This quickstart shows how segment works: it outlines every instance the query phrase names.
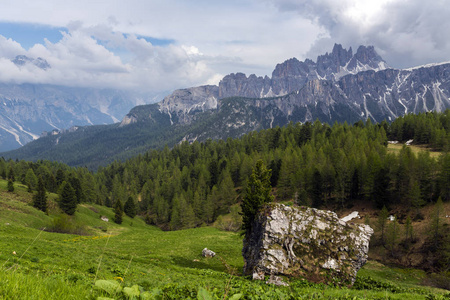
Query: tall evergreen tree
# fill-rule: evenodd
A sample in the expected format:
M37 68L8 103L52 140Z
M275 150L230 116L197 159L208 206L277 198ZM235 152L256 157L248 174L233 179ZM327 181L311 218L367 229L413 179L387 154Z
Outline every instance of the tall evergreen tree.
M115 203L114 206L114 210L115 214L114 218L114 222L118 224L121 224L123 220L123 207L122 203L119 198Z
M28 187L28 192L30 192L35 189L36 189L38 183L38 179L35 174L31 168L29 168L25 176L25 182Z
M38 180L37 187L37 191L35 195L34 193L33 200L33 206L38 209L44 212L47 212L47 197L45 187L43 181L41 177L39 177Z
M312 178L312 180L310 192L312 200L312 206L316 208L317 208L324 204L324 198L323 181L322 176L320 172L316 167L315 169Z
M7 188L8 192L14 192L15 188L14 187L14 181L10 178L8 179Z
M437 249L442 239L442 230L443 224L442 219L444 212L443 203L441 197L439 197L437 203L436 201L435 207L431 215L430 229L429 234L435 249Z
M134 201L132 197L130 196L129 196L124 206L124 213L131 218L134 218L136 215L136 206Z
M13 182L15 182L15 174L13 169L12 166L10 166L8 174L8 179L9 179Z
M392 222L391 220L388 226L387 225L386 236L386 244L391 253L391 256L395 256L395 251L398 244L399 231L400 231L399 225L396 217L394 215L394 218Z
M242 212L242 229L248 233L251 229L252 223L258 212L262 207L266 203L273 201L273 197L271 193L270 177L271 171L267 169L262 160L258 160L255 167L252 172L248 181L246 190L246 194L241 204Z
M67 214L69 215L73 215L75 213L77 205L77 200L76 193L71 184L67 182L63 182L61 185L59 192L59 199L58 203L60 208Z
M387 220L389 213L385 205L382 209L379 213L378 216L377 225L378 229L381 233L381 238L380 236L381 242L384 246L386 241L385 237Z

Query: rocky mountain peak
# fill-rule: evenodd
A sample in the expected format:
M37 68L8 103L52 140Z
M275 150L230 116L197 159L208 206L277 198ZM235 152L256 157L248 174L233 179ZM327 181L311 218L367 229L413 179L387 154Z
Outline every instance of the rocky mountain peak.
M271 78L267 76L263 77L252 74L248 77L243 73L238 72L227 75L220 81L219 86L197 87L177 90L163 100L160 105L160 110L171 115L171 120L177 120L188 123L191 117L186 116L190 113L200 112L217 107L217 100L231 97L260 98L278 97L299 91L312 81L321 80L330 80L335 81L347 74L355 74L360 71L373 70L380 70L386 68L386 64L376 52L373 46L360 46L354 56L351 47L347 50L339 44L335 44L331 53L327 53L318 57L316 62L310 59L301 61L294 57L276 65Z
M359 46L356 53L349 62L347 66L347 70L351 73L355 74L357 72L373 69L374 70L381 70L389 67L379 54L378 54L373 46Z
M23 66L28 64L32 64L41 69L46 70L50 68L51 68L50 64L44 59L40 57L36 58L36 59L28 57L24 55L18 55L12 60L11 60L15 65L19 66Z

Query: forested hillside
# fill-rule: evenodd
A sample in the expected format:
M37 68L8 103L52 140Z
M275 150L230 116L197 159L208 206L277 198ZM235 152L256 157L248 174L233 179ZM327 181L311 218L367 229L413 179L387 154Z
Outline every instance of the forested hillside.
M154 150L121 163L117 161L93 173L85 168L71 168L63 164L48 161L28 162L24 161L0 160L0 176L28 184L30 192L37 189L37 178L41 177L47 191L58 192L65 181L76 191L77 203L90 202L112 207L119 201L124 204L131 198L139 214L145 216L147 222L171 230L194 227L214 222L219 216L230 212L230 207L239 202L255 162L261 158L271 171L271 184L277 201L291 201L296 204L323 207L341 208L351 206L355 201L365 200L375 204L379 208L396 204L402 204L412 209L420 207L441 197L443 201L450 201L450 109L443 113L425 113L400 117L392 123L372 124L370 120L353 124L335 124L331 126L319 122L290 124L283 128L276 128L250 133L238 139L188 143L184 142L170 149ZM403 147L398 154L387 151L388 140L406 141L410 139L443 152L435 159L426 151L414 155L409 147Z
M358 199L364 199L374 202L379 208L396 202L417 207L441 197L445 201L450 200L450 157L449 152L450 110L444 113L427 113L402 117L389 124L385 122L377 124L359 122L352 125L344 123L331 126L319 122L300 124L290 124L286 127L253 132L238 139L188 143L184 142L171 149L155 150L123 162L115 162L93 174L85 168L70 168L62 164L46 161L33 162L0 160L0 175L7 179L12 169L15 179L31 186L31 190L35 189L37 176L42 178L48 191L56 192L64 181L69 182L77 192L78 202L92 202L112 207L119 200L124 204L131 196L136 203L140 214L146 214L149 221L168 229L179 229L211 223L221 214L227 213L230 206L238 202L252 168L257 160L262 159L272 171L271 182L277 200L292 200L299 204L317 207L324 205L346 206ZM388 152L386 147L388 139L403 141L413 139L419 143L424 143L444 152L437 159L431 158L428 152L421 152L416 156L405 146L398 155Z

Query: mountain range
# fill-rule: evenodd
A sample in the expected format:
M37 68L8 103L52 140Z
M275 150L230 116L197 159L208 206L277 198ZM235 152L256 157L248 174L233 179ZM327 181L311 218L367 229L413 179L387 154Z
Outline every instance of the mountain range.
M322 122L332 123L336 121L352 123L369 118L373 121L392 120L404 114L431 111L442 111L450 107L450 63L441 63L406 69L391 68L377 53L373 46L360 46L355 53L336 44L331 52L318 57L315 62L309 59L301 61L293 57L276 66L271 76L260 77L239 73L226 75L218 85L209 85L177 90L158 103L136 106L118 123L110 125L78 127L70 132L56 131L52 134L34 141L15 151L1 154L7 157L25 159L55 159L73 165L85 165L94 168L117 159L123 159L150 149L173 145L182 141L203 141L209 138L222 139L237 137L254 130L286 125L290 122L312 122L317 119Z
M155 102L153 99L134 92L119 90L76 87L69 87L53 85L24 83L26 84L0 83L0 152L18 148L39 137L46 131L50 132L54 130L59 131L75 126L103 124L111 124L120 121L128 111L136 105ZM24 55L18 55L11 61L20 68L32 65L44 71L51 69L51 65L43 58L31 58Z

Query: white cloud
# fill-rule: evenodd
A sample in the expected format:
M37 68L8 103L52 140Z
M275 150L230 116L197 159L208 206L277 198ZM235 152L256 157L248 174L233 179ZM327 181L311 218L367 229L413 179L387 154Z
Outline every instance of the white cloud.
M315 59L317 55L330 51L334 43L340 43L344 46L374 45L379 53L394 67L409 67L424 63L449 60L450 46L450 7L443 1L428 2L420 0L382 0L378 1L356 0L250 0L210 1L206 0L190 1L179 0L149 1L145 0L71 1L48 0L44 1L15 0L3 3L0 13L0 22L28 22L68 28L60 41L37 44L25 51L14 39L7 39L0 35L0 64L8 69L9 74L0 74L1 80L112 87L120 87L160 91L192 86L207 83L217 83L219 76L234 72L254 73L261 76L270 75L276 64L292 57ZM7 61L18 54L25 54L31 57L44 57L53 67L44 73L32 67L19 68ZM168 45L153 44L141 36L173 41Z
M43 44L36 44L26 52L19 44L0 36L0 49L2 49L2 58L0 65L4 71L1 75L0 80L10 82L22 82L45 83L78 86L93 86L119 88L130 88L155 92L189 86L202 82L207 82L214 73L208 66L208 62L211 58L202 55L197 47L171 45L164 47L154 46L142 38L138 38L134 35L125 35L121 33L113 32L111 28L100 26L88 28L79 24L76 26L72 26L69 32L62 32L63 37L57 44L47 41ZM51 67L45 71L31 64L18 67L9 60L19 53L34 58L41 57L47 60ZM125 50L131 58L127 63L108 48L120 48Z
M309 1L303 0L269 0L281 10L297 11L300 16L308 18L324 29L328 33L315 42L308 54L310 56L318 55L330 50L334 43L341 43L344 47L364 45L374 45L377 50L390 65L401 68L414 66L431 62L448 61L450 50L450 32L446 29L450 27L450 7L446 1L398 0L367 1L361 0L344 0L340 1L328 0Z
M0 58L7 58L11 59L18 55L25 53L24 49L20 46L20 44L16 42L11 39L8 39L0 35Z

